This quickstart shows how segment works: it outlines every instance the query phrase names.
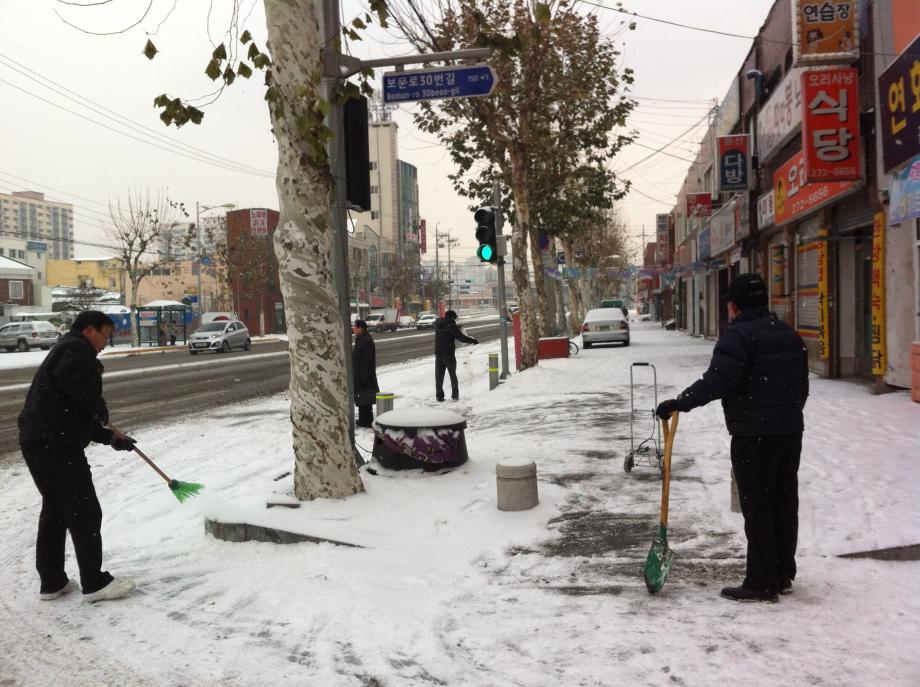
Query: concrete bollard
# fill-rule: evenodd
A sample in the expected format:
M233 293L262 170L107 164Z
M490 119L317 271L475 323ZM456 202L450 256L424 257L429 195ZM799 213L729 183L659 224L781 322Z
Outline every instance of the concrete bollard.
M380 415L393 409L395 396L393 393L387 392L378 392L376 396L376 415Z
M497 488L497 506L500 511L516 511L525 510L535 507L538 503L538 495L535 463L527 459L506 459L499 462L496 466Z
M498 353L490 354L488 356L489 386L491 391L499 385L499 378Z
M731 471L730 497L731 505L730 507L732 512L741 512L740 498L736 481L733 469Z

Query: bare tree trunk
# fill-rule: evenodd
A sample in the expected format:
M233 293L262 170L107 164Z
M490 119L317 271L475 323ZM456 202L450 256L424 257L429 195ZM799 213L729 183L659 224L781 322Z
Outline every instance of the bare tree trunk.
M528 279L527 258L527 244L529 232L529 201L527 187L526 159L519 143L514 143L509 149L512 166L512 188L517 222L512 231L513 277L520 309L521 339L521 357L519 364L522 370L536 365L538 361L538 335L535 298Z
M584 308L580 280L575 277L567 277L566 280L569 287L570 299L570 306L569 329L572 337L578 336L584 319ZM571 240L564 240L562 241L566 259L566 265L574 265L574 251Z
M131 325L131 333L132 347L139 347L140 341L139 321L137 317L137 294L140 280L131 279L131 290L130 317L132 318Z
M537 301L537 324L539 336L544 337L553 336L553 320L550 297L548 297L551 280L546 280L543 252L540 248L538 232L531 226L529 232L530 255L534 277L534 284Z
M290 396L295 458L294 481L295 494L300 501L321 497L344 497L364 490L357 472L349 437L349 415L343 331L332 271L331 179L328 172L318 172L308 161L309 142L298 126L298 120L311 117L312 95L317 92L321 70L318 27L314 0L265 0L265 10L273 61L272 82L279 90L286 109L282 117L272 108L273 133L278 143L279 155L277 182L280 216L273 242L279 265L280 284L285 303L291 362Z

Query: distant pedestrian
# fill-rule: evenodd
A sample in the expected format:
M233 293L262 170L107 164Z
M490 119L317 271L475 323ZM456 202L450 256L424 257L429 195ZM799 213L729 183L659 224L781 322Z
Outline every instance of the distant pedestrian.
M108 421L108 410L102 394L102 365L96 360L114 328L114 322L100 311L83 311L76 317L70 330L45 358L35 375L18 419L19 439L24 459L42 498L36 545L36 565L41 581L39 599L52 600L77 588L65 572L65 538L69 530L78 565L84 601L93 602L125 596L136 587L131 580L117 579L102 569L101 510L84 450L91 441L111 445L115 450L130 451L136 441L129 437L117 437L105 425Z
M663 401L657 408L657 414L664 419L674 411L686 412L721 398L727 428L731 436L731 461L739 492L748 545L746 575L741 586L722 588L722 595L736 601L777 601L777 593L790 593L796 573L795 556L798 526L798 473L803 430L803 410L808 394L807 351L801 338L794 330L768 310L768 287L759 275L743 274L732 281L723 300L727 306L730 325L717 342L708 370L676 398Z
M436 366L435 371L436 393L437 401L443 402L445 398L443 383L445 371L449 374L453 400L459 400L458 380L456 373L455 340L463 343L478 344L478 339L464 335L457 321L458 317L456 312L452 310L447 310L444 316L435 321L435 358Z
M355 337L352 351L353 385L355 404L359 411L356 425L360 427L371 427L373 420L373 407L379 387L376 376L376 363L375 344L365 320L357 319L352 326L352 332Z
M167 331L169 339L169 345L174 346L176 343L176 326L171 316L167 323Z

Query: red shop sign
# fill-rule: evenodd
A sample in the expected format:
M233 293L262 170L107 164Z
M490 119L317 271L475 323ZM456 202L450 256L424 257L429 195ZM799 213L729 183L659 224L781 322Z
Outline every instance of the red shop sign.
M853 68L836 68L817 71L807 71L802 74L802 141L807 179L811 181L853 181L861 179L858 85L857 69Z
M774 202L775 224L780 225L809 213L827 204L834 199L847 193L856 187L856 183L851 181L812 181L806 176L803 152L800 151L774 173Z
M712 203L711 193L687 193L687 213L689 217L707 217L711 215Z

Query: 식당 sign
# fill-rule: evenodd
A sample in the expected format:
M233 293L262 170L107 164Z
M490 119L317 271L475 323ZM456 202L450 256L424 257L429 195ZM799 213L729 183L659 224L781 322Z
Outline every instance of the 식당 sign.
M719 192L744 191L748 189L750 174L749 135L739 135L721 136L717 138L717 144L719 167Z
M883 165L886 173L920 153L920 35L913 42L881 75L878 82L878 97L880 105L881 132Z
M802 76L803 111L802 120L802 149L804 154L806 177L812 182L820 180L853 181L861 179L859 120L858 77L856 68L836 68L817 71L807 71Z
M803 151L799 151L788 161L775 171L773 188L774 198L774 220L776 225L781 225L823 207L833 200L853 190L857 184L851 181L821 181L811 182L806 175Z

